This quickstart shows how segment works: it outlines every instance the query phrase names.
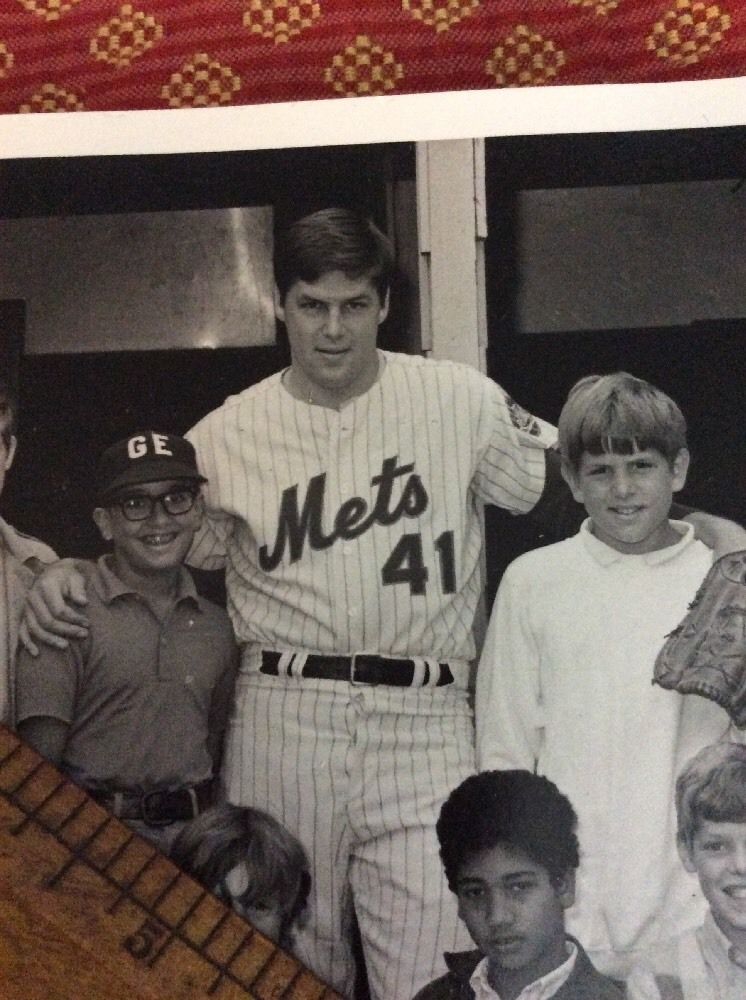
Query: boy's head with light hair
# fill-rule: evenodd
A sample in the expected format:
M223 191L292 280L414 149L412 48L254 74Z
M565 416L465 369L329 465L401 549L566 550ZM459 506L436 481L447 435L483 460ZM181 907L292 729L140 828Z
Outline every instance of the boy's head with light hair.
M674 545L681 537L669 520L673 495L685 486L689 463L684 417L676 403L657 387L624 371L607 375L592 375L580 380L571 390L560 415L558 429L563 474L576 501L584 505L589 516L591 533L611 548L626 554L643 554Z
M677 837L680 856L686 870L697 875L704 895L708 901L715 922L734 947L746 957L746 745L724 741L705 748L690 760L679 775L676 786Z
M638 450L655 449L672 465L680 451L687 447L685 418L677 404L665 393L650 383L623 371L606 375L589 375L578 381L571 389L561 413L558 426L559 442L563 463L574 472L578 471L583 453L594 455L611 454L629 455Z
M724 741L706 747L689 760L679 775L676 784L677 838L682 845L690 846L703 820L722 822L746 823L746 745Z

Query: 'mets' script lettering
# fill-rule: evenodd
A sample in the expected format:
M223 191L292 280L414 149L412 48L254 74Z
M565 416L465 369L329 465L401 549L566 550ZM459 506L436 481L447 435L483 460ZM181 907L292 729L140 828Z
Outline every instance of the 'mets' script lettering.
M416 517L427 509L429 498L419 475L414 473L414 463L397 466L398 455L383 460L380 474L371 478L371 486L377 488L373 504L370 509L365 499L355 496L342 503L334 518L333 531L325 535L323 527L326 473L322 473L310 479L301 510L299 503L297 483L283 491L279 514L277 534L272 551L265 545L259 549L259 562L262 569L268 571L275 569L283 559L287 546L291 564L302 557L306 539L313 550L324 550L338 540L357 538L375 524L392 525L404 517ZM395 480L408 476L396 503L392 504Z

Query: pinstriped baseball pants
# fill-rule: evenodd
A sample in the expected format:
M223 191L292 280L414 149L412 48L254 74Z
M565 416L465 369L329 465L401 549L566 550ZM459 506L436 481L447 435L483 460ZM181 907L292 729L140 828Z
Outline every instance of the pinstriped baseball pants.
M473 946L457 916L456 901L444 881L434 826L445 796L475 769L473 722L466 691L452 687L421 689L361 686L343 682L243 673L238 678L235 712L227 734L224 774L229 801L265 809L285 824L305 846L311 860L313 881L308 924L296 937L298 956L345 997L353 996L354 966L350 945L352 905L358 918L372 995L380 1000L409 1000L420 987L445 971L442 952Z

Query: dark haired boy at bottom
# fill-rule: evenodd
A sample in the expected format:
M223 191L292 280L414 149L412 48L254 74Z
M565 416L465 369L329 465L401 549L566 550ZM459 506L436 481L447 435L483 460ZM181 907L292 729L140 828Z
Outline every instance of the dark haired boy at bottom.
M579 943L565 933L565 911L574 901L575 872L579 863L575 813L569 801L549 779L524 771L486 771L468 778L447 798L436 827L448 885L458 898L459 915L477 945L477 950L445 955L448 973L419 991L416 1000L622 1000L621 987L595 969Z
M223 803L209 809L185 825L172 844L171 857L176 864L224 901L256 929L286 950L295 951L294 931L303 924L311 883L308 857L301 843L270 814L254 808Z
M202 517L201 482L192 445L182 438L146 430L114 445L102 455L97 475L99 504L93 518L114 551L89 566L87 581L89 632L85 638L71 641L65 650L44 646L36 658L21 649L17 666L16 710L19 735L114 813L166 852L182 824L212 804L214 785L234 685L237 655L232 629L226 612L197 595L193 581L182 564Z
M746 745L724 741L701 751L688 762L679 776L676 784L677 840L681 860L686 871L697 876L710 909L702 925L655 949L632 971L627 986L629 1000L744 1000L746 996Z

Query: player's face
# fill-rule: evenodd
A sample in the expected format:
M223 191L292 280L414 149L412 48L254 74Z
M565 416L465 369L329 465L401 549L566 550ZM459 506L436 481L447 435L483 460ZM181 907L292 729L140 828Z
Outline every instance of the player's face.
M335 406L367 390L374 382L378 374L377 332L388 311L388 297L383 303L371 277L349 278L341 271L330 271L314 282L296 281L289 289L282 304L276 301L276 315L286 326L290 345L294 377L313 402Z
M458 875L457 890L459 913L476 944L487 957L491 985L501 994L507 986L514 996L526 985L546 974L566 960L564 921L564 910L574 901L574 875L571 871L561 881L554 884L545 868L531 860L524 852L505 844L480 852L463 865Z
M746 950L746 823L718 822L704 820L699 823L691 847L680 846L681 859L688 871L697 874L703 893L709 904L716 923L733 944L741 950Z
M565 474L576 501L583 504L592 522L593 533L602 541L619 552L637 554L651 552L674 543L679 537L669 524L668 518L673 494L682 488L686 479L689 457L685 448L679 452L671 466L665 457L655 449L650 448L627 454L606 453L599 455L583 452L578 472Z
M113 542L115 562L118 574L125 582L136 583L173 570L183 563L201 519L203 507L201 496L197 496L191 509L182 514L168 514L162 502L153 503L151 514L142 520L128 520L120 507L114 504L104 508L97 508L94 517L104 538ZM185 491L195 494L197 486L182 480L169 480L136 485L122 494L122 498L161 497L166 494L181 498Z
M16 446L16 437L10 436L8 443L0 433L0 494L4 487L5 476L12 464Z

